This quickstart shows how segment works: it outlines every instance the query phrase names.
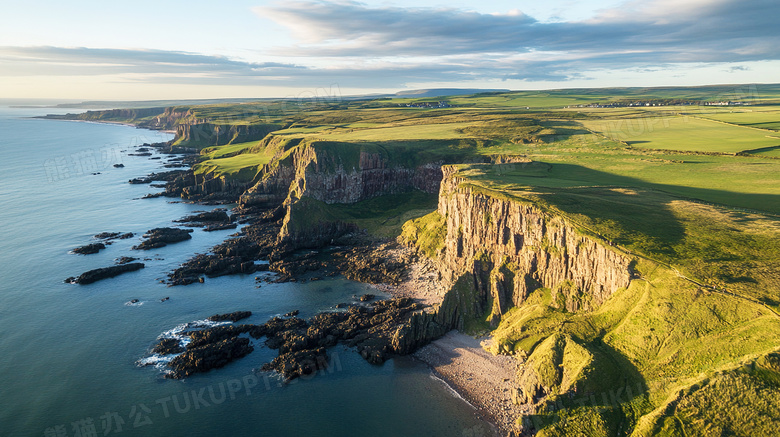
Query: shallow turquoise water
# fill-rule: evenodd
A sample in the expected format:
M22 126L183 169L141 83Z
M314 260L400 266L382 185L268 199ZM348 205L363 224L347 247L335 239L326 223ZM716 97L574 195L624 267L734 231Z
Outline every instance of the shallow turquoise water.
M97 255L79 256L67 251L90 242L93 235L102 231L143 232L206 207L139 197L154 189L146 185L129 185L126 180L158 170L161 161L126 155L138 144L168 140L171 135L123 126L21 118L53 111L0 108L0 376L0 435L16 436L67 435L110 435L405 436L439 436L486 435L487 427L474 416L474 409L456 397L422 365L408 358L393 359L382 366L367 365L354 351L338 346L332 349L332 368L314 377L284 385L271 374L255 370L276 354L257 342L254 353L222 369L176 381L162 379L158 368L136 366L162 331L221 312L250 309L254 314L246 323L260 323L273 316L299 308L304 318L367 291L365 285L336 278L307 284L273 284L255 288L254 276L235 276L213 279L186 287L167 288L157 280L194 253L203 252L235 231L207 232L195 229L193 239L150 252L145 269L86 286L64 284L63 279L93 268L111 265L117 256L139 256L129 249L139 238L118 241ZM126 305L132 299L140 299L141 305ZM112 167L121 161L125 168Z

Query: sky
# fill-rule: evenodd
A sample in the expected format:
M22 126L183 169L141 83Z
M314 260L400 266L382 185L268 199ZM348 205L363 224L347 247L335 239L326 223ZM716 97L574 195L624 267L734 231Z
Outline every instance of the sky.
M530 0L464 1L460 0L294 1L232 0L226 2L137 0L132 2L0 0L0 98L38 98L91 100L133 100L215 98L294 97L326 92L350 95L433 88L539 89L626 86L674 86L780 82L780 28L776 21L779 0Z

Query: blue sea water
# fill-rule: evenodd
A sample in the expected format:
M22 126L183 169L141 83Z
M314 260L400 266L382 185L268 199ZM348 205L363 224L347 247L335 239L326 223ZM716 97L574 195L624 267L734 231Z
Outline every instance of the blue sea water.
M139 199L154 187L127 184L128 180L160 169L162 161L129 155L138 144L169 140L170 134L114 125L34 119L29 116L55 112L50 109L0 108L0 379L0 436L186 435L193 436L434 436L487 435L488 427L476 417L474 409L457 397L423 365L408 357L396 358L379 367L368 364L354 351L340 345L331 350L332 368L313 377L284 384L272 374L256 370L276 354L257 340L254 353L221 369L178 381L163 379L159 368L137 366L161 332L219 313L248 309L254 313L245 323L257 323L298 308L305 318L367 291L366 285L337 278L303 284L266 284L257 289L253 275L207 279L204 284L168 288L158 280L195 253L204 252L235 231L204 232L196 228L190 240L140 254L148 258L145 269L85 286L66 284L62 280L94 268L112 265L118 256L140 256L130 249L146 229L171 225L174 219L212 207L173 202L167 198ZM136 233L136 238L117 241L98 254L84 256L68 253L71 249L94 241L92 235L107 231Z

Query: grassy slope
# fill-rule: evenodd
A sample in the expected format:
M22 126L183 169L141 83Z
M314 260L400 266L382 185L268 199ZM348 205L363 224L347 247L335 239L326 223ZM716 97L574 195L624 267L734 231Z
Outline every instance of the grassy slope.
M234 144L218 147L205 148L202 152L203 160L193 167L195 174L203 174L210 173L215 176L223 176L244 182L251 181L263 165L271 161L275 150L269 149L263 149L255 153L251 153L251 149L257 147L260 141Z

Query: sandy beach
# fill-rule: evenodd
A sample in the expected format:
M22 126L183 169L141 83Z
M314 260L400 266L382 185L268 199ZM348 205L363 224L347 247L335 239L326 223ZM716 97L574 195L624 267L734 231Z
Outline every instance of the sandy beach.
M486 338L478 339L456 331L451 331L443 337L420 349L412 355L429 365L433 372L476 408L484 419L498 427L497 434L501 436L511 435L516 420L522 412L521 407L513 404L511 395L515 378L517 362L514 357L491 354L483 348Z

